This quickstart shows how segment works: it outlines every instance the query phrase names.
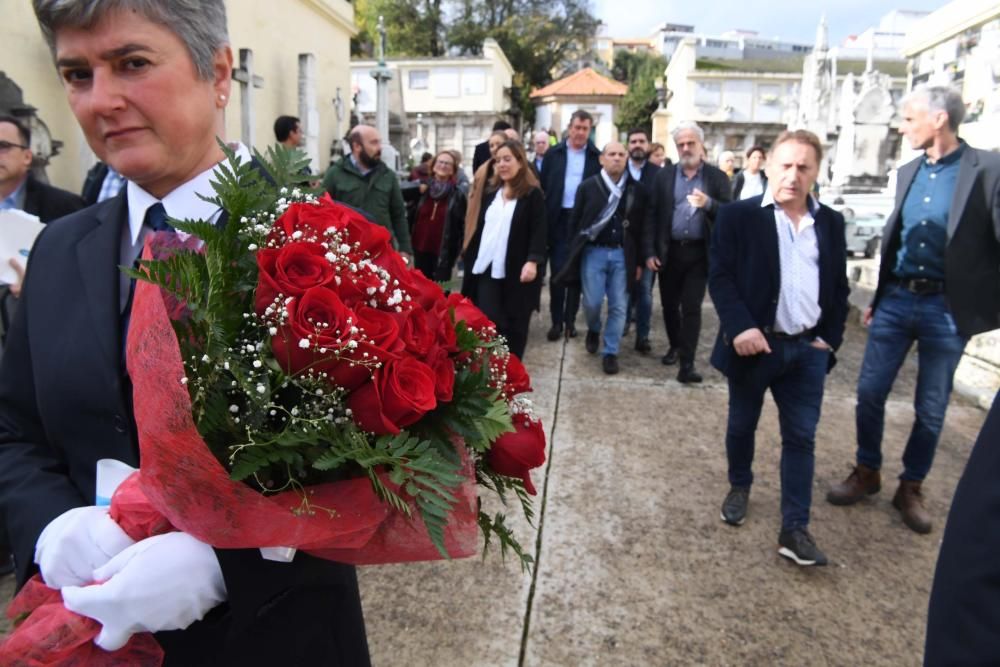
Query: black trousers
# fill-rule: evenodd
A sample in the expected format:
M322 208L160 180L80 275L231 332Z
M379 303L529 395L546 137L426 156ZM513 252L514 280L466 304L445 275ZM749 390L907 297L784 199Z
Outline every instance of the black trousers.
M563 325L575 327L575 319L580 307L580 287L576 285L554 284L551 278L558 275L568 260L572 233L569 217L572 209L561 209L557 220L550 224L549 230L550 238L549 246L550 250L550 277L549 281L550 291L550 310L552 325L562 327Z
M505 302L504 287L504 280L489 277L489 267L483 274L477 277L476 297L473 302L496 324L498 333L506 339L511 352L522 359L525 350L530 320L530 316L510 316L510 309Z
M693 364L701 328L701 309L706 291L708 260L706 242L671 242L668 249L666 260L660 274L660 292L664 321L670 347L677 349L680 362L684 365Z
M414 251L413 258L415 267L423 273L425 277L432 281L435 280L435 275L439 256L435 253L430 253L418 251Z

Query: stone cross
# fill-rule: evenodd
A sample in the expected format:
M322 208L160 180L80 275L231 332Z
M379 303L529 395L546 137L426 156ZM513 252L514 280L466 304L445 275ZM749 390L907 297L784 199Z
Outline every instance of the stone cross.
M376 107L376 128L383 143L383 147L389 144L389 97L388 82L393 78L393 74L385 64L386 40L386 32L384 24L384 18L379 16L378 29L380 36L380 58L378 66L371 72L371 76L376 79L377 84Z
M319 165L319 112L317 107L316 62L315 55L310 53L299 54L298 109L301 128L304 135L304 141L301 148L310 159L310 168L312 169Z
M240 49L239 53L240 61L240 67L232 71L232 78L240 83L241 101L241 140L248 148L252 149L254 145L253 137L254 119L253 88L263 88L263 78L254 74L253 69L253 58L251 49Z

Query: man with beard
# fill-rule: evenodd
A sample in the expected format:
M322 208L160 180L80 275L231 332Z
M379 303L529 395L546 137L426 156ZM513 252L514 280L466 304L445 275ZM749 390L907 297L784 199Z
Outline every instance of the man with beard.
M679 165L666 165L656 175L651 192L649 212L644 230L644 244L647 268L660 272L660 294L669 348L661 361L666 365L680 364L677 380L685 384L702 382L702 377L695 369L694 362L701 325L701 307L705 295L708 272L708 256L707 243L719 205L731 201L731 183L721 170L704 162L704 132L695 122L686 121L678 124L672 133L679 157Z
M411 244L404 203L397 176L381 159L381 139L377 129L367 125L358 125L347 135L351 152L329 168L323 180L323 188L336 200L363 211L374 221L391 231L395 248L409 261L412 254Z
M645 266L638 280L634 282L629 295L625 328L625 335L627 335L630 323L636 321L636 333L635 350L646 355L652 350L649 340L652 305L652 287L655 273ZM646 196L650 193L653 181L659 168L648 160L650 145L647 130L635 128L629 131L627 137L629 159L628 170L631 179L641 186Z

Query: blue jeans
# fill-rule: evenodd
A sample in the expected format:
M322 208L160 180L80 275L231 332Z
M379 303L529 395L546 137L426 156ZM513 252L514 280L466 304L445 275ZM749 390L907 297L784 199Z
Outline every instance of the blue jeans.
M625 323L627 295L627 281L624 252L621 247L612 248L590 244L583 249L581 264L581 275L583 295L583 305L589 332L601 332L601 311L605 293L608 300L608 317L604 333L604 344L603 355L617 355Z
M815 433L820 416L829 352L814 347L805 340L784 341L768 337L772 353L758 355L746 371L735 379L729 378L729 410L726 439L729 483L733 486L748 487L753 483L752 465L755 448L755 434L765 393L769 388L778 409L782 447L780 467L782 530L804 528L809 524L814 466Z
M898 285L889 287L877 306L870 329L859 378L856 412L857 462L873 469L880 469L882 462L881 448L884 426L885 402L900 368L913 342L917 341L918 357L918 375L914 403L915 419L903 456L903 471L899 478L911 481L922 481L930 471L953 384L953 377L968 339L959 334L942 294L930 295L916 295Z
M656 274L643 266L641 277L629 295L627 311L627 320L636 322L636 334L637 340L648 339L650 334L650 329L652 309L652 285Z

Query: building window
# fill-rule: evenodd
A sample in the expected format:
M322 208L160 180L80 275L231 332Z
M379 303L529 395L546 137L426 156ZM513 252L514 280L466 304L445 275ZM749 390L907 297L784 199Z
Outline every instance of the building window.
M458 68L441 68L434 71L431 77L431 89L434 95L438 97L447 98L460 97L459 79L460 79Z
M717 111L721 105L722 97L721 84L716 82L695 82L695 97L694 104L698 111L703 114L711 114Z
M409 84L409 88L412 90L424 90L428 88L429 84L429 74L428 70L412 70L408 72Z
M462 89L463 95L484 95L486 92L486 71L481 68L465 68L462 73Z

